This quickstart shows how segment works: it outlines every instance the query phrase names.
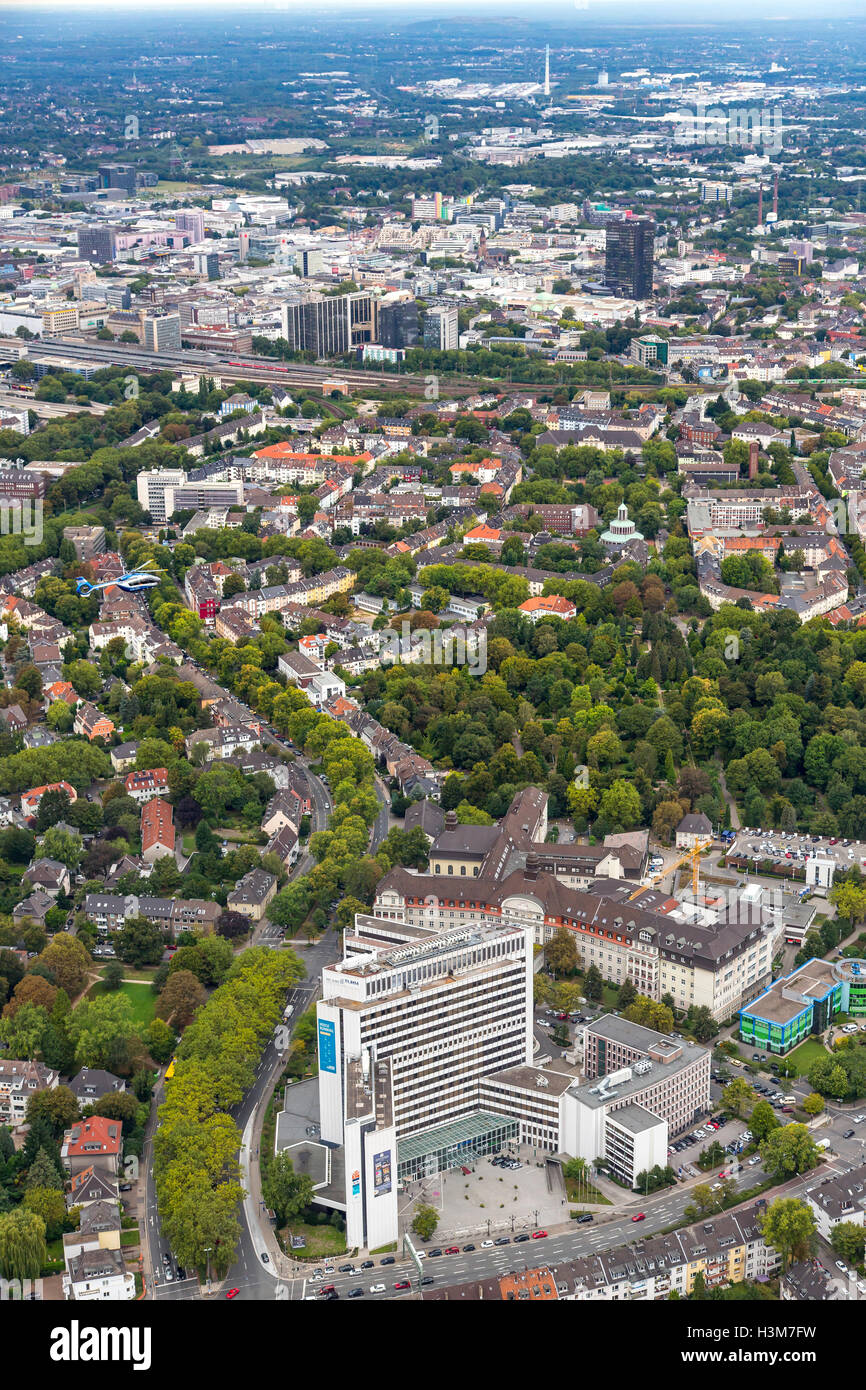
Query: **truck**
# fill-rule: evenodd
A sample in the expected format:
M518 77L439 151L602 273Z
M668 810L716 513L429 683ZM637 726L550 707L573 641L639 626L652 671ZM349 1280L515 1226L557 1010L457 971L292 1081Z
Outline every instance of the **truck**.
M284 1021L288 1021L292 1015L294 1010L294 1006L290 1004L285 1007L283 1013L283 1017Z

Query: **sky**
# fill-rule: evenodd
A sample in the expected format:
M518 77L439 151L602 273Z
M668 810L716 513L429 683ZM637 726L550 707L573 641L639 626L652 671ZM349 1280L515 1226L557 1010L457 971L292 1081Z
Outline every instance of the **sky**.
M618 21L651 22L655 19L677 20L704 25L744 18L754 23L763 20L779 22L816 19L814 0L727 0L722 18L718 12L695 6L694 0L540 0L427 0L320 0L313 10L308 0L188 0L139 0L129 15L131 20L151 11L169 11L178 16L216 10L225 12L236 11L248 19L256 14L304 14L313 19L333 10L363 14L391 12L403 22L440 14L458 14L464 18L495 13L504 17L510 15L542 22L546 13L561 19L575 10L597 20L607 16ZM28 11L95 12L118 11L117 0L0 0L0 15ZM821 7L821 21L837 16L864 17L863 0L825 0Z

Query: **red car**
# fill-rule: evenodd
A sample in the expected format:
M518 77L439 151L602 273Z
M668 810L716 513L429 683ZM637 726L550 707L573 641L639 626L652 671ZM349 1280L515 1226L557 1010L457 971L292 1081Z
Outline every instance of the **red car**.
M411 1286L409 1281L404 1279L395 1282L393 1287L397 1291L404 1291L410 1289Z
M548 1234L546 1230L539 1230L532 1233L532 1239L536 1240L538 1239L547 1237Z
M631 1218L633 1222L639 1222L645 1220L645 1213L638 1213Z
M239 1293L239 1288L234 1288L227 1291L225 1297L228 1299L232 1299L236 1297Z
M460 1253L459 1248L460 1247L452 1246L446 1248L444 1254L449 1255Z
M557 1014L557 1020L565 1020L569 1017L566 1013L562 1012Z

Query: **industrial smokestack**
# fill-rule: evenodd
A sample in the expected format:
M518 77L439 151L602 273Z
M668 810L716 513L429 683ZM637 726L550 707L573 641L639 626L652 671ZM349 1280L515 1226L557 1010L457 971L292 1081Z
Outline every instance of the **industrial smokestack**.
M778 188L779 176L777 171L774 178L773 197L773 210L774 220L776 220L778 216Z
M758 227L762 227L763 223L763 212L762 208L763 194L763 188L762 183L759 187L758 218L757 223Z
M550 52L549 45L546 45L545 67L544 90L544 95L548 97L550 96Z

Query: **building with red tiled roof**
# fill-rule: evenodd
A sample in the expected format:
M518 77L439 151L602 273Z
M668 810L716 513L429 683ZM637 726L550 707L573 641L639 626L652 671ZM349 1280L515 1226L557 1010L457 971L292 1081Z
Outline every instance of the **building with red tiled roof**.
M142 857L149 863L162 856L175 853L175 829L173 823L173 808L167 800L158 796L147 801L142 810L141 821Z
M92 1167L96 1172L117 1174L119 1167L122 1144L122 1126L120 1121L95 1115L75 1123L64 1134L61 1149L61 1157L65 1170L73 1175Z
M577 612L575 604L559 595L548 595L530 598L519 605L519 610L534 622L546 616L554 616L567 620L575 617Z
M85 701L78 708L73 726L74 732L86 736L90 742L98 737L107 738L115 731L115 726L112 720L98 710L92 703Z
M79 698L71 683L67 681L58 681L52 683L44 688L43 693L46 707L55 701L62 700L70 706L78 705Z
M21 810L26 815L35 815L38 810L42 798L45 793L51 791L65 791L69 799L73 804L77 799L77 793L73 786L64 780L57 783L42 785L21 793Z
M485 524L480 524L466 532L464 536L464 542L469 541L499 541L503 533L500 529L490 527Z
M142 805L154 797L162 796L168 792L167 770L163 768L131 771L124 780L127 794Z

